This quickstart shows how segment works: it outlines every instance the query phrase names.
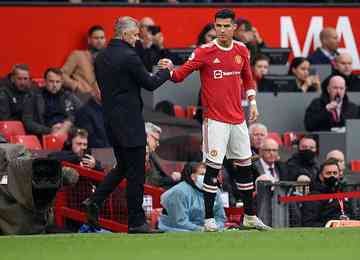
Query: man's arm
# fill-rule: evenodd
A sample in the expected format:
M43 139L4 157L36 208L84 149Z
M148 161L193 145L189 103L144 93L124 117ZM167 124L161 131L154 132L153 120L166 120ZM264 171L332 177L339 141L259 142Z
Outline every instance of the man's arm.
M131 74L136 81L144 88L150 91L152 91L158 88L159 87L170 78L170 70L168 69L163 69L159 71L155 74L150 74L146 69L143 63L138 55L134 52L129 58L128 64L128 68Z
M243 83L244 91L249 102L250 107L249 116L249 122L250 124L255 122L259 116L259 115L255 98L256 94L256 83L252 76L252 73L250 63L250 55L248 50L246 48L246 52L243 58L244 58L244 62L243 67L241 73Z
M24 102L23 118L23 122L27 131L34 134L41 134L39 135L46 134L50 134L52 130L51 128L41 124L35 121L35 114L34 116L35 111L34 104L36 97L32 95L28 95L30 96L27 96Z
M76 91L79 86L79 82L71 78L71 76L74 72L77 65L77 60L78 58L77 51L73 51L69 56L66 61L62 68L63 73L64 85L64 86L69 87L72 91Z
M194 71L200 69L200 68L203 64L202 54L200 48L197 48L191 55L185 64L184 64L178 68L173 70L171 76L171 80L175 82L179 82L183 81L186 77Z

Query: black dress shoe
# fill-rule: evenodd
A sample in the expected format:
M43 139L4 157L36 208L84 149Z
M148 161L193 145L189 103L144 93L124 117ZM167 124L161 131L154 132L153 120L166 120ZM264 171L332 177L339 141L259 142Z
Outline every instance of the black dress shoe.
M129 227L128 229L128 233L131 234L151 234L164 233L163 231L156 229L151 229L147 223L143 223L145 224L135 227Z
M89 199L91 198L88 198L82 202L82 205L85 206L85 212L88 225L95 228L99 228L99 207L97 206L98 205Z

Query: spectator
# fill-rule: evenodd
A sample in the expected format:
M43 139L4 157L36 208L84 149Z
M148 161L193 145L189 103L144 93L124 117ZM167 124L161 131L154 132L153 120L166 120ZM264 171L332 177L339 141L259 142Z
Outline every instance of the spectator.
M156 153L156 149L160 146L160 140L161 128L149 122L145 122L145 128L147 136L147 144L149 148L149 160L147 163L145 178L145 183L155 186L158 186L167 189L171 187L177 183L181 178L181 173L176 171L171 173L170 176L162 169L160 159Z
M273 89L269 89L268 84L264 84L264 76L268 74L269 70L270 62L270 58L265 55L261 54L257 54L253 61L253 68L252 66L253 72L253 76L257 84L257 88L259 92L273 92Z
M239 18L236 20L237 28L234 35L235 39L244 43L249 50L250 52L251 62L253 62L256 55L260 53L260 49L266 47L266 45L256 28L252 26L252 25L249 21L242 18Z
M319 169L319 165L318 161L316 157L317 149L317 145L315 139L311 136L305 136L299 140L299 145L298 152L293 155L287 162L288 174L290 181L304 181L309 182L315 180Z
M158 62L161 58L169 58L177 64L179 60L178 56L170 53L168 49L165 48L164 42L164 36L161 30L160 26L156 25L152 18L148 17L144 17L140 22L140 40L136 42L136 48L137 52L141 58L146 68L150 72L152 72L154 67Z
M109 141L106 132L104 124L103 111L101 100L101 95L99 91L95 91L91 93L93 95L80 109L76 111L75 116L75 124L78 128L82 128L87 130L89 136L88 139L88 148L99 148L110 147Z
M339 42L339 38L337 33L335 29L330 27L325 27L320 33L320 37L321 47L318 47L308 58L311 64L329 64L333 66L334 66L334 61L335 57L339 54L338 49Z
M288 176L285 163L280 162L279 149L279 145L276 141L271 138L265 138L262 143L259 152L260 159L254 162L254 166L255 172L254 171L256 181L269 181L273 182L284 181L288 180Z
M183 173L183 181L170 189L161 195L161 204L164 208L159 221L159 229L165 231L171 232L188 231L204 231L204 224L205 210L203 200L203 193L202 189L205 170L205 166L202 164L194 163L190 163L185 166ZM226 218L223 204L220 197L219 190L216 196L213 210L216 222L222 230L223 229Z
M252 152L254 154L259 154L259 150L262 143L264 141L268 134L268 131L265 125L259 123L255 123L250 125L249 130L250 139Z
M23 121L28 132L32 134L40 135L49 134L67 134L74 121L74 113L80 102L73 94L62 89L63 81L63 72L58 68L49 68L44 72L45 86L43 89L39 89L30 96L27 97L24 103Z
M140 43L142 44L143 48L150 48L153 43L152 40L152 36L148 28L151 26L155 26L155 24L154 20L150 17L143 17L140 21L139 31Z
M0 120L15 120L22 121L22 117L24 109L24 101L31 92L31 85L29 69L28 65L24 64L17 64L13 66L12 70L7 79L6 79L1 82L5 85L0 86Z
M352 212L350 204L347 199L331 199L327 200L304 202L302 208L303 216L303 226L312 227L324 227L326 223L330 220L349 219L349 217L352 217ZM337 165L337 160L329 159L324 162L321 166L320 171L318 177L315 182L311 185L310 190L310 194L326 194L340 192L341 190L339 185L340 171L338 163Z
M345 159L344 154L342 151L338 150L331 150L326 156L326 160L333 159L337 160L337 161L339 168L339 177L342 178L343 178L346 173Z
M335 57L335 66L331 75L323 81L322 86L323 91L326 91L326 88L329 82L329 80L333 75L337 75L341 76L345 79L346 83L347 91L354 91L359 92L360 90L360 79L358 75L353 74L352 69L352 62L353 64L352 56L348 53L342 53Z
M297 57L292 60L292 61L289 68L288 74L290 75L294 75L296 80L294 85L292 85L288 86L288 91L291 92L313 92L315 91L320 92L321 88L320 80L319 75L310 75L310 63L308 59L306 58L301 57Z
M205 25L199 34L197 40L196 46L202 46L200 45L206 44L210 42L216 38L216 34L215 30L214 25L213 23L209 23Z
M74 50L67 59L65 63L62 68L62 70L64 73L64 86L68 87L78 95L82 100L86 100L93 91L98 91L99 89L96 79L94 71L94 61L96 56L100 50L104 48L106 43L105 32L102 26L98 25L94 25L89 29L88 34L87 42L88 46L88 50Z
M306 110L305 117L305 127L307 131L327 131L336 130L336 128L340 128L345 126L345 120L347 119L358 118L358 107L353 103L349 99L346 93L346 84L344 79L340 76L332 76L327 87L326 91L323 92L319 98L314 99Z
M76 128L71 130L68 140L65 142L64 147L62 151L52 153L47 156L50 158L68 162L79 165L83 167L92 169L102 171L103 169L100 162L95 159L90 153L88 146L88 132L84 129L80 129Z

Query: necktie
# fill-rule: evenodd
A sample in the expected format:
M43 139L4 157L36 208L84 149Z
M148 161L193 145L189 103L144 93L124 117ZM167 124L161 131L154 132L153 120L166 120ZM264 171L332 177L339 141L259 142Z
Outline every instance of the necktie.
M274 168L270 167L269 166L269 171L274 178L276 177L275 174Z

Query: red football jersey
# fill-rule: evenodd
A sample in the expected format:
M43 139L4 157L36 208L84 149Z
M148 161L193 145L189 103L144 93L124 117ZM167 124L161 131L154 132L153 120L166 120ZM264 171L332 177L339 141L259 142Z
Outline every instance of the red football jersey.
M187 62L180 67L174 70L172 74L172 80L175 82L180 82L191 73L196 70L200 70L201 88L201 100L204 111L203 112L204 117L227 123L235 124L239 124L243 122L245 118L243 109L241 105L243 92L248 96L255 95L255 83L253 79L249 59L249 52L245 45L241 42L233 41L230 47L226 48L219 46L215 40L207 44L201 46L196 49L189 58Z

